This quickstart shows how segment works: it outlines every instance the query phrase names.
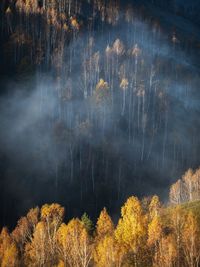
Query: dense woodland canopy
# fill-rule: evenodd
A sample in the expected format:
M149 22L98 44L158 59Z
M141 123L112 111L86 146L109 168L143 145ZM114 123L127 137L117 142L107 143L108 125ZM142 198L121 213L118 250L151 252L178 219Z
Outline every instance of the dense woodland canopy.
M94 266L101 267L144 267L176 267L180 266L185 267L198 267L200 263L200 206L199 197L197 201L191 200L184 204L172 204L163 206L160 201L158 195L144 198L140 201L137 197L129 197L123 205L121 209L121 216L118 221L114 222L105 208L100 212L95 226L86 213L80 218L74 218L67 221L64 217L66 210L60 205L55 203L51 204L45 204L41 208L37 207L30 209L26 216L20 218L12 233L5 226L0 233L0 263L2 267L16 267L20 266L45 267L90 267ZM183 177L188 177L188 171Z
M98 217L99 212L105 205L114 215L130 194L139 196L159 194L165 201L170 184L189 168L197 168L199 164L199 131L200 127L199 114L200 81L198 60L200 43L198 29L193 23L179 16L178 12L164 13L159 9L155 12L149 0L149 5L141 5L139 1L95 0L91 1L51 0L38 1L34 0L1 0L0 5L1 18L0 57L1 82L0 115L1 124L0 137L0 167L1 177L0 184L3 192L0 197L1 201L1 224L11 224L27 210L33 206L54 202L60 203L67 208L67 217L78 216L86 211L94 218ZM172 1L164 8L172 10L173 6ZM187 198L181 194L180 199L191 200L187 192ZM44 228L42 218L37 231ZM82 232L80 221L75 221ZM138 249L131 244L133 252ZM35 238L43 238L43 229L40 236ZM187 184L186 179L179 184ZM114 242L112 238L104 242ZM172 200L178 203L183 200ZM165 240L163 246L167 245Z

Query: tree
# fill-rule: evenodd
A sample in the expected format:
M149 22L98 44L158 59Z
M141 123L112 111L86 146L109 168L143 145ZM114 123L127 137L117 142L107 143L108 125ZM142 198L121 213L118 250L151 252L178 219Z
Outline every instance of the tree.
M149 222L148 229L148 245L153 249L154 259L155 264L159 263L158 262L159 254L159 247L162 236L162 225L161 220L159 216L160 215L155 215L150 223Z
M139 263L139 260L137 256L140 249L144 244L146 232L145 222L146 222L142 209L141 204L137 197L130 197L124 205L121 210L121 214L122 218L119 221L116 230L115 234L116 238L119 243L120 244L125 245L129 251L133 252L134 256L134 266L137 267Z
M48 240L49 252L51 253L51 257L54 258L55 257L56 243L56 235L57 231L63 220L64 214L64 208L59 205L59 204L54 203L50 205L46 204L42 206L41 211L41 220L44 222L47 233Z
M179 267L181 266L182 256L182 234L185 221L185 213L180 206L179 204L172 209L170 216L171 218L171 226L173 231L174 237L177 253L177 267Z
M1 267L15 267L20 266L19 263L19 259L18 250L16 245L13 241L6 249L4 253L3 258L1 263Z
M48 224L53 223L51 224L56 224L56 225L61 223L63 219L64 215L65 209L58 204L56 203L52 203L54 204L46 204L42 206L41 211L41 220L47 222Z
M193 197L194 200L199 200L200 198L200 168L198 169L194 172L193 177L194 185L193 183L194 188L194 192Z
M183 175L182 179L184 183L184 189L185 197L187 201L191 201L193 200L194 188L193 171L194 170L190 169Z
M4 227L1 232L0 235L0 265L3 267L15 267L19 266L19 257L17 247L9 233L8 229L5 227Z
M176 252L176 248L175 241L172 234L162 238L160 244L159 251L159 255L158 264L154 266L158 266L167 267L171 267L175 266L175 262L177 254Z
M186 220L183 231L183 249L186 261L189 267L194 267L199 266L200 260L200 235L199 226L196 218L192 212L189 212L189 213Z
M77 219L76 219L69 222L68 227L70 235L70 239L68 239L72 242L73 246L73 249L72 246L69 254L76 256L75 257L76 261L78 264L77 266L85 267L89 266L92 256L92 245L90 236L88 234L86 229L81 221Z
M23 217L19 219L17 225L13 231L12 234L13 239L15 240L18 246L21 253L22 254L24 250L24 247L27 241L30 241L31 239L32 234L30 230L28 221L26 217Z
M180 204L182 201L182 192L183 192L182 188L183 188L182 182L180 179L170 187L170 191L169 195L170 203L175 204Z
M96 225L96 232L95 247L93 255L96 265L100 267L107 266L111 266L115 263L116 255L116 241L114 237L114 226L111 218L107 212L106 208L104 208L101 212Z
M183 202L190 201L192 201L200 199L200 169L197 169L195 172L191 169L189 169L182 177L181 179L180 179L175 183L171 186L170 191L169 198L170 196L170 202L173 204L179 204Z
M102 79L100 79L96 86L95 95L95 100L97 104L100 104L105 103L105 102L109 96L109 87L107 82L106 82Z
M85 227L88 233L91 234L93 230L93 223L87 214L88 213L84 213L81 218L81 220Z
M124 45L120 39L116 39L114 43L113 44L112 51L118 56L120 56L124 54L125 52Z
M160 212L161 206L158 196L154 195L156 196L153 196L149 205L149 213L150 221L148 225L148 238L147 242L149 246L153 249L154 259L154 263L157 264L158 262L159 252L159 248L160 242L162 235L162 228L163 228L160 216Z
M77 32L80 28L80 26L76 18L77 17L71 17L71 25L73 30L77 30Z
M67 224L62 224L58 230L57 234L58 248L59 254L61 257L65 265L73 267L79 267L79 266L83 267L87 267L89 264L91 260L92 254L92 246L90 237L83 223L78 219L73 219L66 225Z
M25 264L29 266L47 266L48 262L52 260L50 256L49 250L48 235L45 222L39 222L36 226L31 242L26 243L25 248Z
M99 240L98 241L93 252L93 256L95 264L95 266L102 267L108 266L109 267L117 266L118 267L122 266L123 260L126 253L126 251L125 247L118 243L113 233L111 236L110 234L106 235L101 239Z
M111 218L107 212L106 208L104 208L101 212L99 218L98 217L96 229L97 239L100 239L107 235L112 235L114 231L114 226Z
M61 258L64 265L65 266L67 265L68 255L70 248L70 246L68 238L68 229L66 224L64 223L62 223L57 232L57 243L58 243L57 247L59 255Z
M1 230L0 237L0 262L2 261L4 254L5 251L7 247L9 247L11 243L11 239L7 228L5 227Z
M151 200L150 204L149 205L149 212L150 218L154 218L156 216L160 215L161 204L158 196L156 195L154 195Z
M103 267L106 266L110 267L114 266L116 257L115 243L114 236L112 235L106 235L100 240L98 242L95 248L94 257L95 265L99 267Z
M15 241L17 244L20 250L21 254L23 253L25 244L26 243L30 241L31 241L32 236L33 232L34 231L39 219L39 208L37 207L35 208L30 210L26 216L19 219L19 220L16 227L15 228L12 233L12 236Z
M25 246L25 260L26 264L31 264L34 266L47 266L48 264L52 264L56 263L57 259L56 248L56 234L59 227L63 219L64 213L64 208L59 205L54 203L50 205L46 204L42 206L41 211L41 221L37 222L39 213L38 209L32 210L27 214L26 222L28 222L28 227L33 227L33 234L31 237L29 236L30 242L25 241L26 245ZM21 229L23 224L20 224ZM25 227L27 228L29 233L29 228Z
M125 111L126 99L126 92L129 84L128 79L124 78L121 80L120 87L123 91L123 100L122 111L122 115L123 115Z

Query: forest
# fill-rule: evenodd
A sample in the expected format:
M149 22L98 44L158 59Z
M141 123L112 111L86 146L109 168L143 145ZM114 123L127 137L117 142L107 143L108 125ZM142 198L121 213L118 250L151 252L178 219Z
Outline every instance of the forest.
M198 267L200 263L200 168L195 171L190 169L181 178L186 184L181 187L184 193L186 202L179 202L180 189L176 184L172 185L170 191L170 201L168 205L161 204L158 196L146 197L140 201L137 197L132 196L128 198L121 208L121 216L116 224L104 207L99 216L95 225L85 212L81 218L73 218L65 223L64 215L67 211L60 205L56 203L50 204L44 204L41 208L37 207L30 209L26 216L20 218L14 230L10 233L7 227L2 228L0 235L0 262L2 267L28 266L43 267L53 266L58 267L85 267L89 266L106 267L134 266L135 267L174 267L172 266ZM192 190L187 186L187 181L190 181ZM194 187L197 183L199 187ZM175 195L177 199L175 202Z
M172 0L166 1L126 0L0 0L0 203L0 265L5 267L20 266L66 266L75 267L103 266L118 267L122 266L147 267L155 266L172 267L200 267L200 242L199 238L200 224L199 204L200 198L200 172L199 167L200 131L200 29L199 12L200 6L196 0L186 1Z

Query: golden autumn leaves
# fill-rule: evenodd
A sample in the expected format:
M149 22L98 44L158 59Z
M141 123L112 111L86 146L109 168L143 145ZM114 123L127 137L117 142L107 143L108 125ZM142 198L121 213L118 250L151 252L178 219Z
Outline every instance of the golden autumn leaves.
M136 197L130 197L122 207L121 212L121 217L116 226L107 212L105 208L101 211L94 230L91 220L85 213L81 219L75 217L67 223L63 222L64 218L64 208L55 203L50 205L44 204L40 210L38 207L30 210L27 215L19 220L17 226L10 235L7 228L3 228L0 235L0 261L2 267L27 266L50 266L59 267L63 266L76 267L82 266L83 267L95 266L100 267L141 266L160 266L164 267L183 266L189 266L193 267L198 266L200 255L200 229L198 217L198 213L178 206L166 208L162 207L158 197L154 196L151 198L146 198L141 201Z
M17 246L13 241L9 233L7 228L3 228L0 235L0 262L2 267L13 266L18 266L19 264L18 257L18 253Z

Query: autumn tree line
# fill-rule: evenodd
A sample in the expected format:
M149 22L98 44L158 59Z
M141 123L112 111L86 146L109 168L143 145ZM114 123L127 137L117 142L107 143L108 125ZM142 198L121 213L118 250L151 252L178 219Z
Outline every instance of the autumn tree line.
M141 200L133 196L128 198L121 209L121 216L117 222L114 222L105 208L101 211L95 226L86 213L80 218L74 218L66 222L64 218L65 209L57 203L43 205L41 208L37 207L29 210L26 216L20 218L16 226L13 231L9 232L8 228L2 227L0 235L0 262L2 267L32 266L39 267L46 266L63 267L87 267L91 266L104 267L116 267L129 266L140 267L144 266L161 267L198 267L200 263L200 225L199 202L188 202L186 206L182 205L162 205L158 196L154 195L153 197L146 197Z

